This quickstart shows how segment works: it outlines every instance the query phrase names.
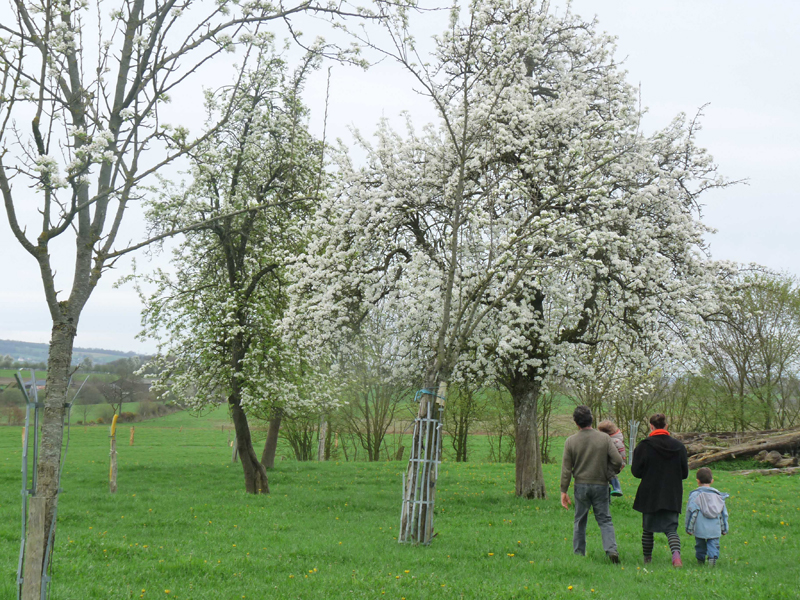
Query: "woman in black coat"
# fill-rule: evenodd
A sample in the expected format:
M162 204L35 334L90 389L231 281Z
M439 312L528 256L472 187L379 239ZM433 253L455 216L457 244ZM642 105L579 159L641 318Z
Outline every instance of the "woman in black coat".
M630 473L641 481L632 507L643 514L643 527L642 544L645 564L651 563L655 532L666 533L672 555L672 564L676 567L682 567L680 538L677 532L678 523L683 501L682 481L688 477L688 464L686 448L681 442L671 437L666 429L666 416L659 413L650 418L650 434L635 447Z

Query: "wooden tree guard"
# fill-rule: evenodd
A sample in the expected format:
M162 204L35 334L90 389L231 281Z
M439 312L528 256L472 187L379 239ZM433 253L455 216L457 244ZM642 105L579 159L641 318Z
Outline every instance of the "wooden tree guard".
M111 437L110 448L110 459L109 482L109 488L111 494L116 493L117 489L117 462L116 439L116 428L118 416L116 413L112 420L111 430L110 439Z
M442 443L442 416L447 384L441 381L436 395L430 390L420 390L417 395L420 405L414 428L409 463L403 481L403 495L400 530L398 538L399 543L430 544L433 537L433 519L438 466L441 461Z

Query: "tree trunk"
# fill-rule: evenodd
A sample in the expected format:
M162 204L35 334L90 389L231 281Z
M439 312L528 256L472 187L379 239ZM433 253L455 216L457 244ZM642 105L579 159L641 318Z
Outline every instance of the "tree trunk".
M45 561L48 538L55 537L55 512L57 506L64 423L64 406L66 402L74 338L77 331L72 319L54 325L49 349L47 378L37 470L37 485L34 495L35 503L42 515L42 526L28 528L26 533L24 579L22 596L24 600L39 600L41 595L42 576L48 571Z
M326 440L328 429L328 424L327 420L323 415L320 425L318 437L317 460L321 462L326 461L326 454L325 450Z
M541 453L538 433L537 412L537 405L541 388L540 383L523 377L511 390L514 403L516 460L515 489L517 496L533 499L545 499L546 493L542 468Z
M246 416L234 394L229 399L236 436L236 443L244 474L246 491L252 494L269 494L268 479L265 467L260 463L252 445L252 440Z
M265 444L261 459L261 464L267 469L273 469L275 458L280 427L282 418L281 415L276 413L270 421L269 427Z
M330 460L332 451L333 431L332 427L329 425L327 429L325 440L324 453L324 460L326 461Z

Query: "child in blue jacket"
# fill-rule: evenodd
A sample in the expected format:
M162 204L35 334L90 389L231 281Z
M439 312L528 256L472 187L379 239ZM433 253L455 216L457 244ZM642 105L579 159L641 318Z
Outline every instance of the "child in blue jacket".
M696 476L699 487L690 493L687 504L685 529L687 533L695 536L696 541L695 548L696 558L700 564L704 564L708 558L708 566L715 566L720 553L719 544L721 535L726 535L728 531L728 514L725 501L729 494L720 492L711 486L713 479L711 470L705 467L698 470Z

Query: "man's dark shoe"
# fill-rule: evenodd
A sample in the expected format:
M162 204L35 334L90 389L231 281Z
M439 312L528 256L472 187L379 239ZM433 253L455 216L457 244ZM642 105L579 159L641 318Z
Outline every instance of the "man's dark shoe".
M620 562L619 555L616 553L612 553L610 552L606 554L612 563L617 564Z
M644 556L643 561L645 565L653 563L652 562L652 556Z

